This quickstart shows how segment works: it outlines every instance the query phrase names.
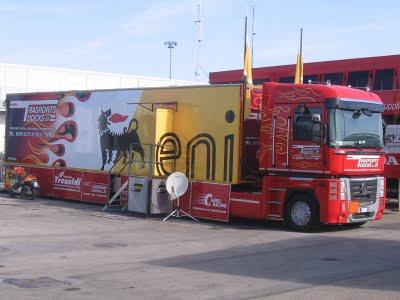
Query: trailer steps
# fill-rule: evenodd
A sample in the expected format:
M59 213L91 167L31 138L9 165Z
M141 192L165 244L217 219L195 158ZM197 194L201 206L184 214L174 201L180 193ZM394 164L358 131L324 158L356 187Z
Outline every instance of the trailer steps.
M126 188L127 188L129 182L128 181L124 182L118 190L106 204L104 205L103 210L104 211L108 208L110 208L115 201L120 200L120 196L124 190Z

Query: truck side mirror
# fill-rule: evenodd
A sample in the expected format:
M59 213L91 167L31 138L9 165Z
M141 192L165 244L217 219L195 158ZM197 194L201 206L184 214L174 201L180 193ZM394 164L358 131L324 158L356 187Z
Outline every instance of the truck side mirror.
M317 143L321 143L322 137L322 128L321 115L319 114L313 114L312 117L312 142Z

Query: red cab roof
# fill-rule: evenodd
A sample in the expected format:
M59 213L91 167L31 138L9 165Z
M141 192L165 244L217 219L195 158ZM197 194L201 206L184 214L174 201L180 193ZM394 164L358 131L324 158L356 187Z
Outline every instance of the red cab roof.
M267 93L271 95L273 94L277 96L277 102L301 102L305 101L310 102L321 102L330 99L340 98L343 99L349 99L362 100L381 103L380 98L374 93L368 91L335 85L309 84L292 84L269 82L271 83L264 83L263 88Z

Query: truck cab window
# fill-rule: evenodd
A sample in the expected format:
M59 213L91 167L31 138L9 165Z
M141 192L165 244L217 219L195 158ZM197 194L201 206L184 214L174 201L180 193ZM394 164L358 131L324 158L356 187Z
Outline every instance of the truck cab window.
M312 141L312 128L313 124L312 117L313 114L322 114L322 109L318 108L310 108L305 105L301 105L296 108L294 115L294 140Z

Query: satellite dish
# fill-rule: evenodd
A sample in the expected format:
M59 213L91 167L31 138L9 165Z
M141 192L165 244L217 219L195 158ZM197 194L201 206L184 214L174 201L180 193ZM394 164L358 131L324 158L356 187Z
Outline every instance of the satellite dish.
M188 187L188 180L186 176L183 173L179 172L174 172L168 176L166 183L166 188L171 200L175 200L181 196L187 191Z
M180 208L180 201L179 197L183 195L187 191L188 187L188 179L183 173L179 172L174 172L168 176L166 183L166 189L170 196L171 202L176 200L175 205L176 209L163 219L163 223L164 222L173 216L178 218L184 216L188 217L195 221L199 221L184 210Z

